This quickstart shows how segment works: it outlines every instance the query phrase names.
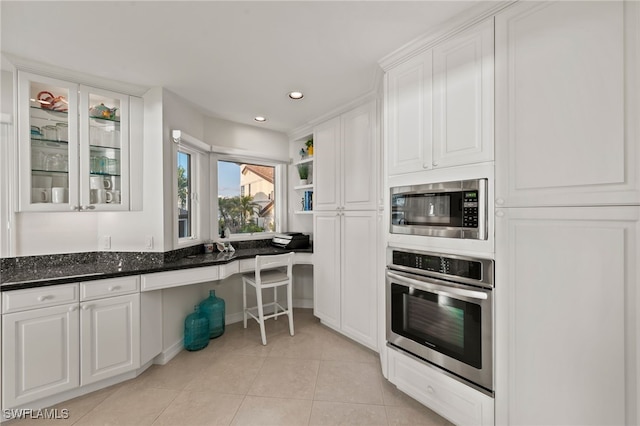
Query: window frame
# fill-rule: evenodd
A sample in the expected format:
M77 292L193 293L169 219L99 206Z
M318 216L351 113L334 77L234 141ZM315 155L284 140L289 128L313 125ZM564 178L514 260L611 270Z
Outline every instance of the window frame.
M275 231L231 234L227 241L235 241L261 239L269 238L285 229L287 225L287 162L270 159L264 159L256 156L215 153L210 153L211 187L210 195L211 199L211 236L218 236L214 239L220 239L220 229L218 229L218 214L219 210L218 195L218 161L223 161L258 165L274 167L274 180L275 214L274 218L275 222Z
M202 204L200 201L200 191L203 186L203 179L201 175L203 171L202 163L206 153L193 145L184 143L182 141L175 146L173 160L173 199L173 234L176 248L181 248L194 245L198 243L202 242L206 239L202 234ZM191 235L187 237L179 237L179 221L178 182L177 176L178 168L177 156L179 152L190 155L190 183L191 191L189 195L191 204Z

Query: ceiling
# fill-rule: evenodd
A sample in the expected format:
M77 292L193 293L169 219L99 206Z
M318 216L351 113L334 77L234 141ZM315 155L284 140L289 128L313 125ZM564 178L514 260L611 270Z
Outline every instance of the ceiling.
M144 87L162 86L194 104L207 115L287 133L375 89L379 73L378 60L462 11L475 5L473 1L196 1L97 1L77 2L49 1L39 2L2 0L0 4L2 52L49 65ZM306 95L299 102L288 99L287 92L298 89ZM267 122L258 125L252 118L258 115L266 116Z

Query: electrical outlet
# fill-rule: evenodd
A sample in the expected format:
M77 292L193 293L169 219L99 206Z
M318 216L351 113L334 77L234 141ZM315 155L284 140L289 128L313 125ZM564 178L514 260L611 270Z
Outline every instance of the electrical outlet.
M153 236L146 236L145 239L145 249L149 249L149 250L153 249Z
M106 235L102 237L102 249L110 249L111 247L111 237Z

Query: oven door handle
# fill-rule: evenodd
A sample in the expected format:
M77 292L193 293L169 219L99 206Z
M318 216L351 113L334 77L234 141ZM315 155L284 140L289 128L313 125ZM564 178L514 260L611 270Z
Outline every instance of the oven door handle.
M441 295L454 298L457 296L469 297L475 299L486 300L488 297L485 292L463 289L451 287L446 290L435 289L426 282L414 279L388 271L387 272L387 276L392 279L394 279L406 284L412 285L425 290Z

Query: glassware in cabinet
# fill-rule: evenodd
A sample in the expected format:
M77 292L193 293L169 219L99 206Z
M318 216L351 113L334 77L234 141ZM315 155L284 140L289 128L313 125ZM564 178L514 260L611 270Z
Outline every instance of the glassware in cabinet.
M77 176L77 134L68 130L77 128L77 88L75 84L28 73L20 72L18 82L19 113L18 118L19 140L18 154L19 164L18 176L19 182L19 210L44 211L65 211L77 201L77 195L70 186Z
M129 161L128 153L129 143L128 125L129 109L129 96L84 86L80 86L80 102L81 116L85 114L81 122L81 179L80 183L81 199L97 210L128 210L128 198L129 178L127 173Z

